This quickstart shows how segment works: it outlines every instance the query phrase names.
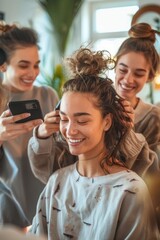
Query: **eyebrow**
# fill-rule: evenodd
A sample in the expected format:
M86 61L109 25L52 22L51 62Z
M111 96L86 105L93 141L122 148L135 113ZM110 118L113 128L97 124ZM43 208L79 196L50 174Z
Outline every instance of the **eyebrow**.
M78 116L90 116L90 114L85 112L79 112L72 114L77 117ZM61 113L60 114L65 115L67 114L62 111L59 112Z
M21 60L21 61L18 62L21 63L27 63L28 64L29 63L30 65L30 61L25 60ZM40 62L40 60L35 63L37 64L41 63Z
M146 72L146 70L144 69L139 68L135 70L140 71ZM129 67L127 65L123 63L119 63L119 65L121 65L125 67Z

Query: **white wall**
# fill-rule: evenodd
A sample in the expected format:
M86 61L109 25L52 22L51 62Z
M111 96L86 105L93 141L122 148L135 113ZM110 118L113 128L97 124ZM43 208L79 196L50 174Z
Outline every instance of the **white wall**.
M37 0L0 0L0 11L5 13L5 21L8 23L17 22L21 24L21 25L28 26L30 25L29 22L33 17L34 19L34 13L36 9L38 6Z
M39 8L38 1L39 0L0 0L0 11L5 13L5 21L8 23L14 22L18 22L22 25L30 26L29 22L31 19L33 20L35 16L35 11ZM147 4L156 4L160 4L159 1L160 0L154 0L154 3L153 2L153 0L138 0L139 6ZM109 0L112 2L117 1L115 2L122 1L123 0ZM87 1L95 1L93 0L84 0Z

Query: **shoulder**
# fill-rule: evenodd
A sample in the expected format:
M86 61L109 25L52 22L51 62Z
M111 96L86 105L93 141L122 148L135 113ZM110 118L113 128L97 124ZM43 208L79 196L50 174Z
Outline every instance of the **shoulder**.
M57 96L58 96L57 92L54 90L56 89L54 89L49 86L44 85L42 86L36 86L36 84L33 88L34 91L37 92L41 92L43 94L51 94Z
M142 192L143 192L147 193L148 191L146 184L142 178L135 172L131 170L127 170L126 172L122 173L123 175L121 176L120 174L120 181L122 182L123 190L124 192L134 194L140 194L138 193L142 194Z
M71 165L64 167L61 168L55 171L50 177L47 184L47 189L54 188L52 187L56 188L59 185L65 185L69 179L73 177L73 173L75 169L75 164L71 164Z
M136 123L142 120L144 121L144 119L150 119L155 121L156 120L160 120L160 108L157 106L153 104L147 103L144 102L140 99L139 103L136 109L135 110L135 123Z

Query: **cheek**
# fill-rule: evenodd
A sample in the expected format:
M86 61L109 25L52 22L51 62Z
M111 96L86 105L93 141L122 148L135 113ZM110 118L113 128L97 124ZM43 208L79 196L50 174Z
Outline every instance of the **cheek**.
M148 79L149 78L144 77L146 78L144 78L137 80L137 84L140 90L143 88L146 83Z
M60 121L60 131L61 133L65 138L66 134L66 126L62 123Z
M40 68L36 69L35 73L36 71L36 76L38 76L40 72L40 69L38 69Z

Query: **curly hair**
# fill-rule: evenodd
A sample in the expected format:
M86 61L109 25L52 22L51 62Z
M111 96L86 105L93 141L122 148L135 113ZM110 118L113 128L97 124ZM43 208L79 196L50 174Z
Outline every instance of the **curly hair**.
M103 119L109 112L112 116L112 125L110 129L105 134L105 144L107 149L109 153L106 159L106 163L111 157L112 163L116 162L118 156L119 148L118 148L120 143L123 139L124 135L128 132L128 128L125 121L131 121L131 120L126 113L122 103L122 99L116 92L113 86L113 81L106 76L104 77L100 76L105 74L105 71L109 69L115 65L114 60L112 60L109 53L105 51L100 51L94 52L87 48L81 48L73 53L71 57L66 58L64 62L66 67L72 78L65 82L62 90L62 94L63 94L69 91L73 92L88 93L96 99L93 103L101 112Z

